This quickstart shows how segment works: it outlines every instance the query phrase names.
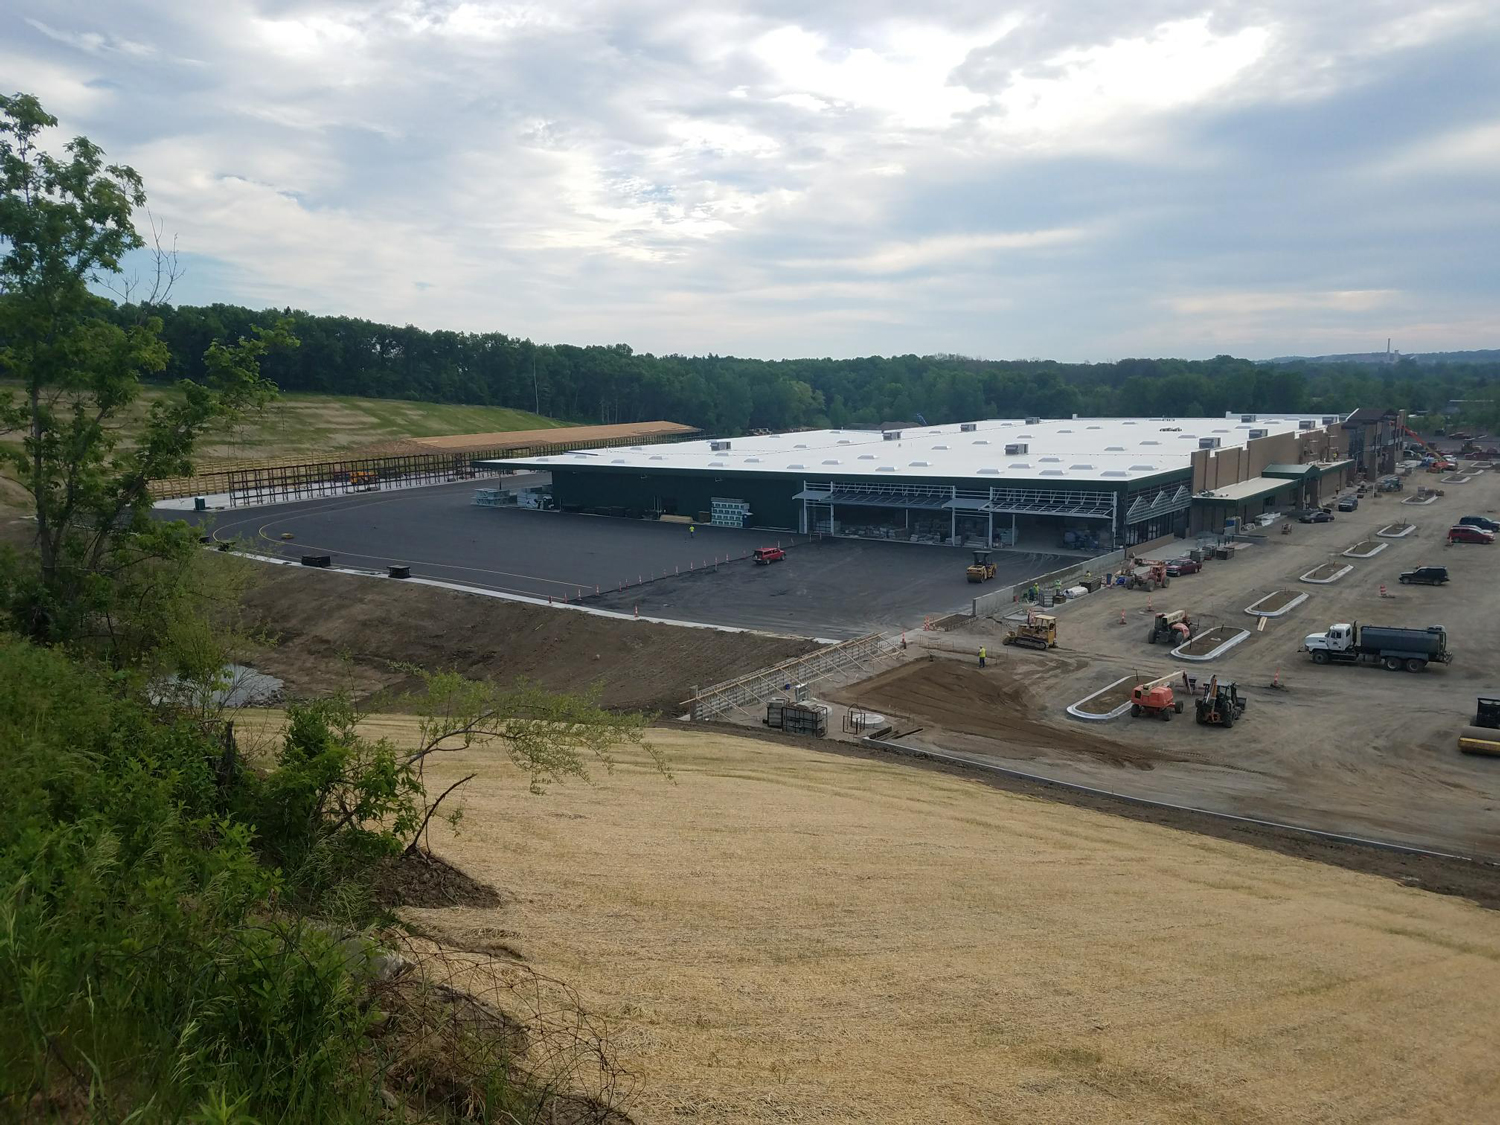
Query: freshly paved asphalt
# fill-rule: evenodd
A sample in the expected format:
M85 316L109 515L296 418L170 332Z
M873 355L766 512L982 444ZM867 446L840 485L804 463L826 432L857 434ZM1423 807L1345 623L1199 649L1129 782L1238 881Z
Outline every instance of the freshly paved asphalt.
M330 554L335 565L383 569L392 562L408 564L413 575L537 597L551 597L651 616L817 636L853 636L874 628L917 628L927 614L943 614L965 608L980 589L964 579L971 552L960 548L831 539L808 543L807 538L699 525L695 536L682 524L476 506L471 502L475 485L468 483L338 497L206 514L162 512L163 518L191 518L207 524L215 540L245 540L247 546L296 558L306 554ZM1067 564L1067 556L999 551L994 556L1000 572L991 590ZM789 549L785 562L756 567L746 556L756 547L780 543Z

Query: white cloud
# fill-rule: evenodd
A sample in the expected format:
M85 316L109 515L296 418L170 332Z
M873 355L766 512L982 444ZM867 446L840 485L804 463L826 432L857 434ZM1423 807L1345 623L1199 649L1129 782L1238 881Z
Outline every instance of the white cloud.
M1012 232L980 232L937 236L916 241L887 243L868 253L840 261L792 259L787 265L805 268L811 266L844 268L873 273L898 273L964 261L993 261L995 256L1007 251L1032 250L1076 242L1085 237L1085 232L1075 227L1045 230Z
M1073 357L1175 349L1287 354L1321 333L1482 332L1499 306L1500 208L1475 183L1497 169L1500 12L1493 4L1336 0L1313 6L1278 0L1208 14L1187 0L1064 0L997 19L993 7L919 9L885 0L799 11L754 0L667 7L645 0L552 4L449 0L234 0L219 4L18 0L22 10L0 39L0 71L64 118L64 134L84 132L144 172L154 211L188 253L221 263L181 290L184 299L289 304L431 326L516 331L546 339L769 355L933 351ZM1463 335L1450 346L1496 343Z
M1465 127L1443 133L1429 140L1421 141L1388 155L1383 154L1372 164L1376 170L1388 173L1415 175L1429 174L1436 168L1449 172L1482 171L1492 172L1500 169L1500 121L1492 121L1481 125Z
M985 118L997 136L1016 143L1041 145L1098 142L1109 144L1118 140L1118 120L1190 105L1233 83L1239 74L1263 56L1272 38L1267 28L1248 28L1226 35L1213 34L1205 17L1161 25L1149 36L1118 40L1089 48L1068 50L1045 60L1035 71L1022 70L996 98L994 111Z
M1200 315L1231 314L1255 315L1293 310L1322 310L1342 312L1364 312L1387 306L1400 296L1399 290L1391 289L1363 290L1285 291L1256 291L1188 295L1165 298L1164 302L1173 312L1183 315Z
M953 72L973 49L1001 38L1013 23L973 35L955 34L931 25L897 25L889 28L878 47L847 47L830 43L826 36L790 24L765 33L751 45L751 52L768 68L777 101L796 97L805 109L815 102L879 110L911 128L946 125L955 115L982 105L985 97L952 81Z

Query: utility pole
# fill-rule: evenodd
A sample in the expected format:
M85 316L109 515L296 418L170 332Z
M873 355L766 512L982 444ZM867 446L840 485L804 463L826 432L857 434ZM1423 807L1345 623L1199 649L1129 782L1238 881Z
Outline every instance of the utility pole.
M537 375L537 368L535 350L533 350L533 374L535 405L535 413L540 415L539 394L539 385Z

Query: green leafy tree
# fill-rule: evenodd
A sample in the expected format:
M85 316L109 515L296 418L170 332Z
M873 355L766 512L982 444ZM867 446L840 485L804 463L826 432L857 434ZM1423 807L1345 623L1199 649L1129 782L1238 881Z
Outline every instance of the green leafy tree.
M275 388L260 376L259 362L273 345L290 341L280 326L258 327L236 343L213 342L206 348L198 381L181 380L173 397L154 403L143 415L133 409L143 379L163 372L170 359L157 309L176 277L175 256L155 240L155 276L149 293L124 322L93 287L113 285L128 297L132 286L122 281L122 256L146 245L133 220L147 200L139 174L127 166L106 163L102 149L84 137L74 138L57 155L46 148L47 132L58 124L32 95L0 96L0 375L20 385L0 399L0 429L22 440L0 446L0 457L29 492L36 522L34 574L13 574L5 592L16 627L38 641L69 642L114 631L124 588L143 564L181 556L192 542L186 528L154 525L149 518L151 480L189 473L195 444L205 431L268 399Z

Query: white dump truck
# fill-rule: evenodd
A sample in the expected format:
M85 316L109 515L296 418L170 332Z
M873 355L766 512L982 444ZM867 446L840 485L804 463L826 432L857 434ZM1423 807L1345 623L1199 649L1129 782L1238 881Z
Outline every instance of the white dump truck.
M1378 661L1388 670L1423 671L1430 662L1450 663L1453 657L1447 646L1447 632L1441 625L1421 629L1369 626L1360 626L1356 623L1337 623L1329 626L1326 631L1305 636L1303 646L1315 663Z

